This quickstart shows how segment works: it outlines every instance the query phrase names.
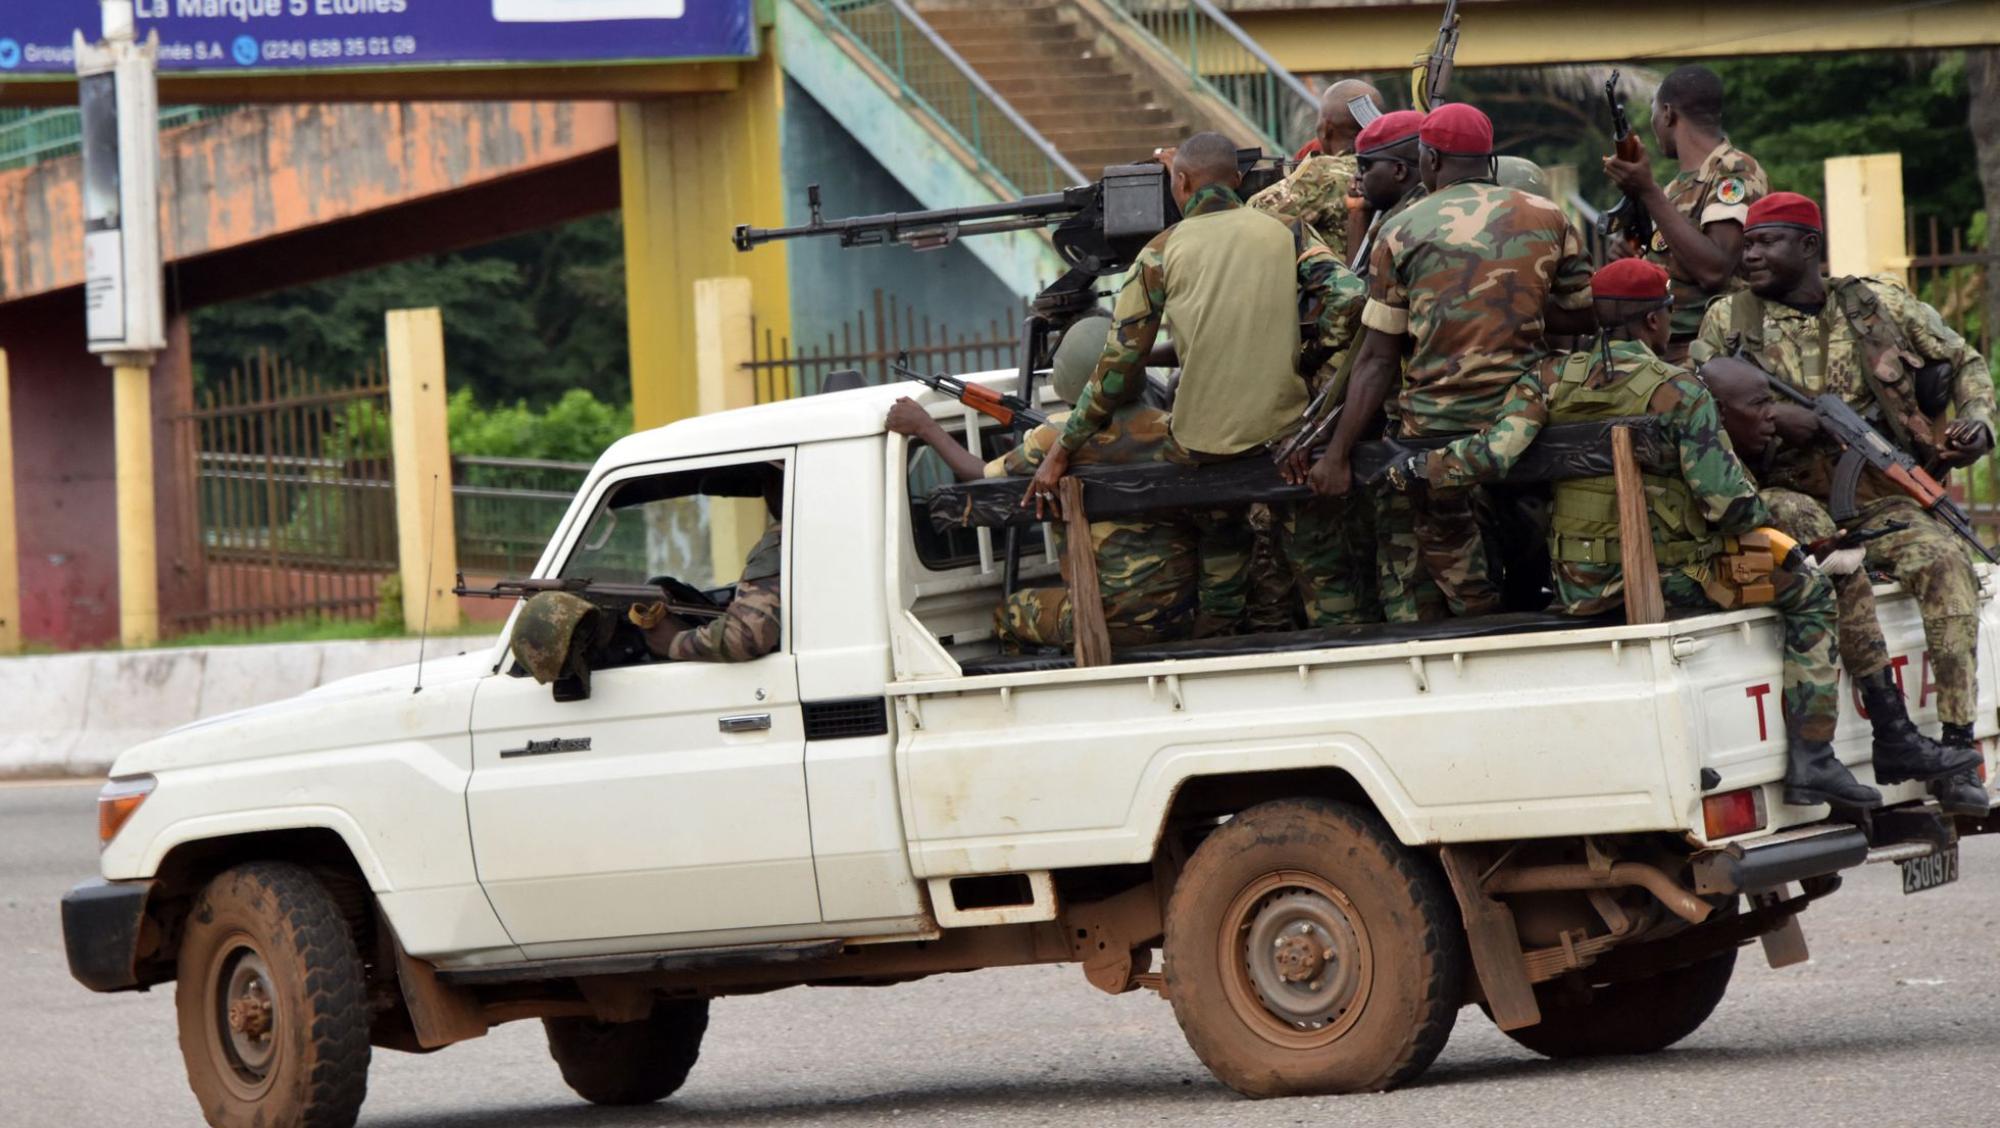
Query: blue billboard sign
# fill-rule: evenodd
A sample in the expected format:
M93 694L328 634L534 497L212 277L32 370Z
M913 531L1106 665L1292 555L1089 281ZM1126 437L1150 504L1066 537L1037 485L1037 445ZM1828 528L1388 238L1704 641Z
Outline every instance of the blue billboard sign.
M439 67L457 65L559 64L745 58L756 54L754 0L134 0L138 34L159 33L161 72L293 71ZM95 40L101 28L98 0L8 0L0 5L0 77L74 74L73 30Z

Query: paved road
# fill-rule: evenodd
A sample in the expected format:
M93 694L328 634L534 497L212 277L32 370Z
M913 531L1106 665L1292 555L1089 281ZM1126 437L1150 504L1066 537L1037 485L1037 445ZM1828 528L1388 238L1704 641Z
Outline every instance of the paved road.
M717 1003L702 1063L677 1098L645 1110L595 1110L572 1099L547 1057L538 1024L517 1024L428 1057L378 1051L362 1123L380 1128L794 1124L1384 1125L1771 1125L1992 1124L2000 1096L1990 1079L2000 1034L2000 842L1969 842L1958 886L1905 899L1893 868L1872 867L1805 917L1815 961L1776 973L1748 950L1731 993L1709 1025L1679 1047L1646 1060L1551 1064L1520 1049L1467 1009L1440 1060L1417 1085L1383 1096L1243 1102L1211 1080L1183 1043L1167 1005L1145 992L1112 999L1091 990L1075 968L1016 969L942 978L890 989L802 989ZM0 966L0 1125L164 1128L198 1122L181 1073L169 989L142 995L93 996L67 978L60 943L57 897L95 867L93 785L0 787L0 949L13 957Z

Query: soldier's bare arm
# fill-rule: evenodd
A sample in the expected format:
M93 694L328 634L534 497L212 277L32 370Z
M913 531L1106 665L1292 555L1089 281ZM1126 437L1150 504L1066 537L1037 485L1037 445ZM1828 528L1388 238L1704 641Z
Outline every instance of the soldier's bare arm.
M1359 344L1342 415L1326 450L1310 472L1309 483L1314 492L1323 496L1345 496L1352 488L1351 451L1380 411L1397 378L1404 334L1389 332L1370 326Z
M889 410L886 423L889 430L920 440L938 454L959 481L973 481L985 476L985 463L947 432L923 408L907 396L897 400Z

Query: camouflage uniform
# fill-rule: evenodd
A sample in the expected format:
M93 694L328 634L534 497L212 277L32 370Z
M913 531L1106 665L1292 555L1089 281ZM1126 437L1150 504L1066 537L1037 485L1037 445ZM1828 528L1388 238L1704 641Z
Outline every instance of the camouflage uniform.
M678 633L669 644L667 658L677 661L742 662L776 652L781 640L781 609L782 525L774 523L751 551L725 615Z
M1717 581L1713 560L1722 548L1720 537L1740 535L1772 522L1771 514L1724 435L1717 406L1704 384L1684 370L1663 365L1642 342L1620 341L1610 346L1618 380L1654 378L1664 366L1670 373L1650 395L1647 407L1662 419L1678 450L1679 480L1697 512L1680 516L1680 528L1667 523L1660 500L1673 492L1670 483L1647 475L1647 494L1656 501L1648 512L1659 557L1664 600L1673 607L1712 609L1733 605L1735 593ZM1832 586L1822 573L1779 570L1770 575L1784 634L1782 702L1788 731L1798 740L1831 740L1838 715L1838 668L1835 657L1835 600ZM1605 541L1577 543L1561 531L1566 502L1559 486L1551 548L1558 596L1568 614L1591 615L1611 610L1623 600L1624 577L1614 531ZM1580 397L1578 385L1556 381L1551 390L1551 418L1558 423L1585 417L1571 407ZM1592 361L1582 391L1608 388L1601 362ZM1608 491L1608 480L1599 479L1596 487Z
M1197 607L1200 531L1192 516L1165 513L1090 522L1108 634L1114 646L1176 640L1190 634ZM1096 433L1075 456L1077 464L1187 460L1170 435L1168 416L1154 408L1136 405L1114 411L1111 425ZM1066 647L1074 644L1073 607L1066 588L1037 588L1017 590L995 610L995 633L1004 645ZM988 477L1031 475L1058 440L1063 416L1058 415L1046 426L1029 431L1020 445L986 465ZM1065 535L1057 525L1056 538L1061 546Z
M1831 391L1865 414L1878 411L1897 440L1924 459L1936 450L1927 422L1913 414L1909 369L1912 358L1951 361L1955 372L1954 399L1958 418L1992 425L1995 393L1984 360L1930 307L1888 279L1830 279L1826 305L1815 315L1741 291L1710 305L1691 354L1696 363L1743 348L1750 360L1812 396ZM1871 470L1863 475L1857 495L1858 515L1846 524L1850 531L1872 530L1894 521L1908 522L1908 529L1865 544L1866 567L1890 575L1917 599L1938 688L1940 719L1951 725L1971 724L1975 707L1978 586L1967 551L1953 533ZM1795 490L1823 505L1831 505L1832 470L1840 452L1828 439L1780 450L1765 478L1766 486Z
M1692 171L1682 171L1662 189L1674 208L1701 229L1716 222L1745 222L1749 205L1770 192L1768 178L1753 157L1724 140ZM1681 268L1658 229L1642 256L1669 271L1673 300L1671 328L1673 341L1679 345L1695 338L1711 295ZM1717 293L1728 294L1745 288L1739 269Z
M1358 160L1353 152L1334 155L1316 154L1299 163L1283 180L1262 190L1250 198L1247 205L1281 218L1302 221L1310 226L1339 259L1347 262L1350 249L1346 244L1349 209L1346 203L1351 185L1358 174Z
M1288 278L1256 276L1289 304L1279 310L1260 300L1240 316L1216 303L1227 295L1200 295L1209 274L1220 274L1205 257L1231 253L1227 244L1201 243L1219 220L1264 240L1272 231L1230 214L1244 209L1233 190L1214 184L1196 192L1187 203L1182 221L1154 238L1139 254L1113 309L1116 323L1097 366L1066 423L1060 441L1074 453L1122 406L1136 401L1143 386L1143 359L1163 324L1171 325L1184 364L1172 429L1176 442L1209 460L1253 455L1299 420L1307 400L1307 384L1287 367L1280 373L1267 354L1254 372L1242 370L1214 347L1243 322L1259 319L1258 343L1269 346L1273 334L1296 334L1301 295L1316 343L1336 353L1348 347L1354 332L1353 312L1365 298L1362 284L1305 223L1272 217L1289 239ZM1200 635L1225 634L1244 626L1251 602L1255 540L1245 508L1193 514L1203 534Z
M1590 266L1577 233L1553 202L1487 181L1467 180L1441 187L1385 223L1372 253L1362 324L1379 332L1410 336L1414 343L1393 412L1402 437L1491 433L1477 448L1430 460L1429 488L1422 497L1384 489L1377 504L1382 603L1390 621L1413 621L1424 613L1415 598L1420 575L1435 581L1453 615L1476 615L1500 610L1500 591L1491 580L1470 486L1503 476L1538 432L1544 418L1536 368L1542 358L1543 309L1550 304L1566 309L1588 309Z
M1838 616L1837 633L1841 663L1850 676L1860 681L1887 667L1889 656L1878 618L1871 579L1866 566L1844 575L1830 577L1836 596ZM1759 491L1772 515L1772 525L1804 545L1835 535L1839 530L1821 503L1793 490L1770 488Z

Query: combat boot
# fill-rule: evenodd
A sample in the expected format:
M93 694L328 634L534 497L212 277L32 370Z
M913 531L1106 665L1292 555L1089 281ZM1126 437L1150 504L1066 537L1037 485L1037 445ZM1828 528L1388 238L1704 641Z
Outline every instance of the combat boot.
M1933 780L1929 785L1930 793L1936 797L1946 814L1982 817L1989 812L1989 794L1978 778L1977 765L1981 757L1976 745L1971 726L1947 724L1942 727L1940 746L1948 750L1963 750L1975 760L1973 769L1958 772L1948 778Z
M1882 805L1882 796L1876 789L1860 783L1836 757L1830 743L1825 741L1809 741L1793 736L1789 740L1787 768L1784 779L1784 802L1789 805L1808 806L1823 804L1849 808L1871 809Z
M1877 782L1886 785L1912 780L1929 781L1952 776L1977 767L1980 755L1970 747L1943 745L1924 737L1908 717L1904 697L1886 667L1871 676L1854 679L1873 728L1873 767Z

